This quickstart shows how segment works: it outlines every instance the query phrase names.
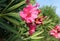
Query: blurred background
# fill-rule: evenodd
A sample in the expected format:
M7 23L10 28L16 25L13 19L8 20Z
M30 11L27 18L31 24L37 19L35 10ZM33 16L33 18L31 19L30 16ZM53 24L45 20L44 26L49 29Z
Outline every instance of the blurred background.
M45 5L51 6L55 6L56 8L56 13L60 18L60 0L35 0L37 1L35 2L40 4L40 7L47 6Z

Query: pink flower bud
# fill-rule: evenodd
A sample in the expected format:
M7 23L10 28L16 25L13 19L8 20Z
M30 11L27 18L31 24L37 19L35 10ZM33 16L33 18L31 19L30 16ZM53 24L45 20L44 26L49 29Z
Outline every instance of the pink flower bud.
M55 28L50 31L50 35L54 36L56 38L60 39L60 26L58 25L56 26L55 27Z
M29 4L30 2L30 0L26 0L26 4Z
M35 31L35 29L30 29L29 31L29 35L33 35L33 34Z
M34 33L36 29L36 25L34 24L28 24L29 28L29 35L33 35L33 33Z

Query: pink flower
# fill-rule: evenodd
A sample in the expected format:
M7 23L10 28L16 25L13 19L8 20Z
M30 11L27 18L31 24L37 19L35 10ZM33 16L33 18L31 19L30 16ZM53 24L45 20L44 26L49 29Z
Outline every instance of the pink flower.
M60 26L58 25L56 26L55 27L55 28L50 31L50 35L54 36L55 38L59 38L60 40Z
M56 25L55 28L56 30L60 31L60 25Z
M24 19L26 23L30 23L34 22L34 20L38 17L39 11L40 10L36 10L38 9L34 6L30 4L28 5L21 11L20 10L20 15L22 19Z
M29 35L33 35L33 33L34 33L36 29L36 25L34 24L28 24L29 28Z
M53 28L50 32L50 36L51 35L55 36L57 33L58 32L54 29Z
M55 37L60 39L60 33L57 33Z

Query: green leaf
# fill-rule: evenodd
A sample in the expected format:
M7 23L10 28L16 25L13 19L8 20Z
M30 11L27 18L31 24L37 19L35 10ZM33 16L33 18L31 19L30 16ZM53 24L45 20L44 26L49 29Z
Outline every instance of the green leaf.
M7 9L7 12L11 11L19 7L25 3L25 1L23 1L19 3L14 5L14 6L11 7Z
M14 41L21 36L17 35L19 34L16 35L12 37L14 38L10 39L10 41Z
M30 39L40 39L45 37L41 36L39 37L34 37Z
M20 22L13 18L10 18L6 16L2 17L4 18L12 23L16 25L20 25Z
M44 32L43 29L40 33L40 31L35 32L31 37L32 39L32 37L36 37L38 35Z
M19 13L13 12L11 12L6 15L11 16L12 16L16 18L20 19Z
M4 12L14 1L15 0L11 0L11 1L5 8L2 12Z
M15 34L12 34L9 38L4 41L8 41L12 39L13 36L14 38Z
M11 26L7 24L2 22L1 20L0 23L1 26L0 27L9 31L14 33L15 34L19 33L14 29L13 30L13 26L12 28Z
M43 23L43 24L47 24L53 21L50 19L46 22L45 20Z

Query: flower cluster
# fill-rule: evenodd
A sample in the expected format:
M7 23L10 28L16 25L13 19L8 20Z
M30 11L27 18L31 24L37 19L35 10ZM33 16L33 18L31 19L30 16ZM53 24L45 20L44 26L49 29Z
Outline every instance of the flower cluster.
M56 27L50 31L50 35L54 36L55 38L59 38L60 40L60 25L56 25L58 26L54 26Z
M43 22L43 17L40 16L39 18L38 15L40 14L41 10L37 9L38 4L35 6L31 5L33 4L28 4L25 8L24 7L22 11L20 11L20 15L22 19L26 22L29 28L29 34L31 35L35 32L37 24L42 24Z
M24 20L28 23L30 23L34 22L34 20L38 17L39 11L36 7L31 5L31 4L27 5L23 10L24 11L20 11L20 15L23 19Z

